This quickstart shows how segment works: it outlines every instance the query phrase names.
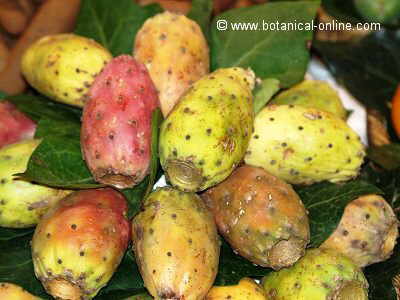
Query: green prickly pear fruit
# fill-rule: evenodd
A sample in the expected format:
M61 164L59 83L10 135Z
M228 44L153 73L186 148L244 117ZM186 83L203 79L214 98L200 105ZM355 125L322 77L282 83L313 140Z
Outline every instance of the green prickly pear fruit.
M391 207L381 196L375 195L367 195L358 198L349 203L345 209L343 215L337 228L330 236L320 247L323 248L329 248L345 255L350 258L360 267L364 267L368 265L386 260L391 256L398 236L398 222L396 216Z
M222 181L230 174L243 158L248 145L253 125L252 90L254 86L255 77L252 71L239 68L229 68L218 70L204 77L195 83L184 96L161 126L159 151L161 164L166 173L167 177L173 186L185 191L201 191Z
M278 300L312 299L313 300L368 300L368 283L361 270L347 257L332 250L326 249L312 249L307 251L304 257L302 258L292 267L268 274L262 281L263 286L267 294L267 298Z
M57 203L72 191L51 188L33 183L13 177L14 174L25 172L31 155L40 142L40 140L29 139L14 144L8 145L0 149L0 227L23 228L35 226L46 212Z
M198 195L191 193L182 192L170 187L156 189L145 201L143 210L134 218L132 227L133 243L133 250L146 287L155 299L173 299L200 300L204 298L214 282L218 267L220 245L215 224L210 213Z
M61 201L45 215L36 228L32 242L32 257L36 276L42 283L48 293L57 299L66 300L85 300L92 299L99 291L108 282L118 266L127 248L130 238L130 223L126 216L128 208L126 201L122 194L110 188L80 190L68 196Z
M206 204L212 211L218 228L220 232L230 244L235 251L255 264L276 269L291 266L304 254L305 248L309 241L309 225L306 211L299 197L291 186L260 168L245 165L235 170L226 180L205 192L202 196Z
M21 68L22 72L29 84L43 94L57 101L76 106L83 107L86 101L89 89L95 78L112 57L109 51L93 40L73 34L56 34L46 36L33 43L26 51L23 56L21 62Z
M40 300L42 299L31 294L19 286L11 283L2 283L4 282L0 283L0 299L5 300Z
M245 158L245 162L250 165L262 167L272 174L292 184L310 184L326 180L335 183L349 180L357 176L365 155L364 147L356 133L341 119L330 113L321 111L313 108L308 108L296 105L270 105L263 109L255 118L255 128Z
M386 24L391 22L400 17L400 1L396 0L354 0L353 2L355 7L358 12L366 21L373 22L378 22Z
M168 115L181 97L192 84L209 72L209 49L205 38L200 27L197 23L185 16L166 11L146 20L146 21L136 35L134 50L135 59L145 64L158 91L161 108L164 117Z
M210 290L205 299L206 300L224 300L228 299L233 300L267 300L264 289L260 286L253 280L249 278L242 278L237 285L223 286L215 286Z
M347 112L342 103L338 94L327 82L315 80L306 80L281 93L272 100L270 104L291 104L314 108L332 113L338 117L345 120L347 117Z

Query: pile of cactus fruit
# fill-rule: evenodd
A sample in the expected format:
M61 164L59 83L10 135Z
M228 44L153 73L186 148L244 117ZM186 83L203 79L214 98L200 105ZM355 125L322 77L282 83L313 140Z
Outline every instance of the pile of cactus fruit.
M0 227L14 229L36 227L30 244L34 274L49 295L60 300L86 300L94 298L109 283L127 252L134 257L146 290L129 299L230 300L368 300L369 284L363 273L365 267L388 259L393 252L398 234L398 221L392 208L381 195L371 193L354 197L346 205L339 223L318 247L311 246L312 233L310 216L297 188L326 182L332 185L339 185L357 178L366 155L365 146L358 135L346 122L347 112L335 90L324 82L306 80L278 94L258 112L254 111L254 90L261 84L257 74L250 68L231 66L210 71L210 51L200 25L184 16L165 11L147 20L137 32L132 54L113 56L106 48L93 40L72 33L50 35L36 41L25 52L21 63L22 73L32 88L64 106L82 110L80 136L82 158L97 185L93 188L78 189L47 185L32 181L21 175L29 168L30 158L43 139L35 134L38 124L9 101L0 102ZM216 284L223 244L230 246L236 255L265 270L265 276L245 276L234 284ZM140 185L152 172L155 151L168 185L152 189L142 198L135 215L129 215L130 204L124 191ZM0 300L42 299L29 293L29 287L19 287L11 280L0 284ZM157 136L153 136L152 117L159 109L164 117Z

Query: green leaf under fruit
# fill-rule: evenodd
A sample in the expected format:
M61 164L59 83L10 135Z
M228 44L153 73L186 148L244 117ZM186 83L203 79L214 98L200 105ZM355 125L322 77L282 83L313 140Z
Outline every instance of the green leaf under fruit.
M298 193L309 213L310 231L311 236L310 247L319 247L336 229L341 219L344 209L348 203L360 196L368 194L382 194L383 192L375 186L365 181L359 180L355 180L340 185L327 182L320 183L298 189Z
M211 53L212 69L237 66L244 67L251 67L259 78L276 78L281 81L282 87L288 87L302 80L304 76L310 57L308 46L312 39L312 31L302 30L295 31L271 30L262 31L263 21L269 24L273 23L288 24L311 23L315 16L320 3L313 1L298 1L294 2L275 2L243 8L230 10L216 17L212 24L211 33ZM230 26L239 23L258 23L258 30L232 30ZM217 30L217 22L221 25L222 19L227 22L228 30Z
M208 41L209 38L210 32L210 24L213 8L213 1L211 0L193 0L192 3L192 7L187 16L191 19L198 23Z
M387 170L394 170L400 167L400 144L387 144L389 145L384 145L376 147L370 147L367 152L370 159L381 166Z
M328 14L336 18L338 21L343 22L349 22L355 24L361 22L363 22L362 18L359 16L353 4L353 0L322 0L322 5Z
M254 97L253 108L255 114L257 114L272 98L280 89L280 84L279 80L275 79L271 79L267 78L269 79L264 79L260 85L256 87L254 91L253 92Z
M140 6L132 0L120 0L111 2L108 0L82 0L81 9L77 21L75 33L95 40L106 48L115 56L122 54L132 54L133 45L136 34L146 19L162 11L159 5Z
M27 235L32 234L33 230L33 228L22 229L2 228L0 230L0 243L9 241L13 239L20 238Z

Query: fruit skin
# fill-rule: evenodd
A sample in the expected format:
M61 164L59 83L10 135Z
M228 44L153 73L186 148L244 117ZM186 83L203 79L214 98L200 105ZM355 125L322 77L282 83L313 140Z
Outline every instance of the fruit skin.
M347 112L343 105L339 96L335 90L326 82L317 80L306 80L281 93L272 100L270 104L291 104L314 108L329 112L344 120L347 118Z
M13 104L7 101L1 101L0 104L0 148L6 145L10 144L15 143L21 140L33 138L36 128L36 124L24 114L17 109Z
M137 60L145 64L158 91L163 117L167 116L182 96L192 84L209 72L209 49L205 38L198 24L185 16L167 12L165 12L148 19L137 33L134 48L134 55Z
M174 299L197 300L203 299L212 285L216 276L218 266L220 246L215 224L210 213L200 198L196 194L182 192L170 187L156 189L144 202L144 209L133 219L132 230L133 250L146 287L155 299Z
M255 118L255 128L245 158L245 162L250 165L263 167L267 171L291 184L310 184L325 180L336 183L349 180L357 176L365 155L364 147L356 133L343 121L330 113L294 105L270 105L263 109Z
M226 180L202 194L202 198L213 213L219 231L236 251L241 255L255 264L265 267L270 267L277 269L290 266L304 255L305 248L309 241L309 226L307 213L299 197L291 186L260 168L244 165L235 170Z
M304 257L302 258L292 267L268 274L262 281L268 299L278 300L297 299L323 300L328 299L343 299L368 300L368 283L361 270L348 258L332 250L324 249L312 249L307 251Z
M373 22L377 22L381 23L386 24L390 23L400 16L400 2L397 0L354 0L353 2L355 7L357 11L366 21Z
M239 68L228 68L218 70L197 81L181 100L162 125L160 131L160 141L159 148L161 165L172 185L184 191L201 191L222 181L232 172L242 159L247 148L253 126L252 89L254 85L254 75L252 71Z
M329 248L345 255L350 258L360 267L365 267L371 264L383 261L389 258L393 251L398 235L398 222L395 214L389 204L381 196L375 195L367 195L358 198L349 203L346 207L338 227L320 247L323 248Z
M17 285L10 283L1 282L0 285L0 299L9 300L38 300L42 299L31 294L25 290L21 287Z
M21 69L24 76L30 85L40 92L56 101L80 107L83 107L86 101L89 88L97 75L112 57L109 51L93 40L73 34L56 34L46 36L33 43L26 51L23 56L21 62Z
M393 97L391 103L392 103L391 114L392 123L398 137L400 138L400 84L399 84Z
M0 149L0 227L23 228L35 226L46 212L64 197L72 191L51 188L23 180L18 180L13 175L18 173L22 173L26 170L30 156L39 144L40 140L31 139L18 142L4 147Z
M83 113L81 135L81 145L84 158L96 181L120 188L132 187L140 182L148 174L150 161L151 139L151 121L152 111L159 106L156 90L144 65L134 60L132 56L122 55L112 60L97 77L90 90L89 99Z
M261 287L255 282L249 278L242 278L237 285L223 286L215 286L210 290L205 299L206 300L224 300L228 299L233 300L266 300L265 290Z
M124 197L118 192L110 188L77 191L65 198L44 217L36 228L32 242L32 255L36 277L41 281L47 292L57 299L82 300L93 298L103 286L105 286L118 266L127 248L130 237L130 225L126 215L128 207Z

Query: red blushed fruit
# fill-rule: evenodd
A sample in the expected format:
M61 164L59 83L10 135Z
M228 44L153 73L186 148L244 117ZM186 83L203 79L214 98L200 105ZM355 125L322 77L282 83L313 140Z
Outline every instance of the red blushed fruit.
M65 198L42 219L35 231L32 243L32 254L36 276L40 279L48 293L59 299L91 299L109 280L118 266L127 248L130 238L130 223L126 216L128 207L125 199L122 194L110 188L77 191Z
M96 78L89 92L89 100L84 109L82 122L81 139L82 151L86 162L96 181L119 188L131 187L139 183L148 174L150 162L151 134L151 121L152 111L159 106L157 92L145 66L137 61L132 57L127 55L123 55L113 59Z
M24 139L28 139L33 137L36 129L36 124L16 108L12 103L5 101L0 102L0 147L20 141Z

